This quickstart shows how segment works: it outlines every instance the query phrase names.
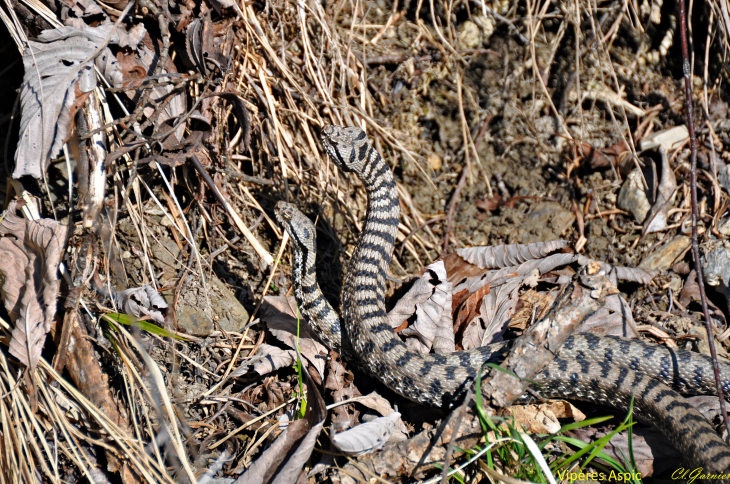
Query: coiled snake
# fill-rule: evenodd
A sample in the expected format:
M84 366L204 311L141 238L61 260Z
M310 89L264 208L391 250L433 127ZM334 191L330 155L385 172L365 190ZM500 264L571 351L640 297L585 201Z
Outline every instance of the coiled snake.
M399 199L390 169L359 128L328 127L323 130L322 141L329 155L341 170L355 173L364 184L368 199L366 220L348 269L342 289L342 313L344 324L319 290L315 275L316 232L312 223L292 205L282 202L277 203L276 216L293 240L294 252L293 281L296 299L315 331L323 342L349 359L361 362L370 373L391 389L408 399L435 406L449 406L458 402L466 386L472 383L480 366L487 362L499 362L509 350L510 342L498 343L472 350L443 355L423 355L410 351L388 324L384 300L386 272L392 255L399 219ZM634 395L634 413L638 419L657 426L692 465L701 467L705 473L722 477L711 480L730 482L730 450L706 419L671 387L685 394L715 394L712 364L709 358L699 354L617 337L599 337L588 334L573 334L562 346L557 356L535 379L543 396L579 399L628 410L630 399ZM726 398L730 395L730 365L721 361L722 388Z

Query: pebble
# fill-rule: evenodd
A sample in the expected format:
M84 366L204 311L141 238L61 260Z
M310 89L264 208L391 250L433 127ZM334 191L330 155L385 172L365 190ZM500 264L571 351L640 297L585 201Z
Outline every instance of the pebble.
M575 220L575 214L564 208L557 202L541 202L535 206L519 227L511 233L509 239L511 243L529 243L547 241L559 239L565 232L571 228Z
M463 49L474 49L481 45L482 37L480 29L474 22L467 20L460 27L458 37L459 46Z
M618 196L617 205L618 208L630 212L638 224L643 223L651 207L644 188L642 178L642 172L638 169L634 169L628 176L622 186Z
M221 329L227 332L239 332L248 321L249 315L230 289L214 274L206 275L207 295L199 279L188 276L178 299L176 315L179 327L188 334L195 336L204 337L216 330ZM177 277L180 267L180 250L176 242L168 238L160 238L158 243L154 244L151 249L151 260L161 274L159 283L164 286L177 286ZM172 308L174 294L166 294L166 300Z
M640 269L652 271L664 271L670 268L680 254L690 246L691 238L683 235L677 235L669 242L663 245L643 259L639 266Z
M730 242L724 241L713 249L708 252L703 262L704 273L707 284L713 286L719 286L724 289L726 293L730 283Z
M721 222L718 228L718 230L722 235L726 237L730 237L730 218L728 218Z
M212 275L207 279L208 287L209 304L206 300L203 287L196 283L190 286L186 285L178 301L177 314L176 312L179 327L184 328L185 332L195 336L204 337L218 329L228 332L240 332L248 321L249 317L248 313L235 296L216 275Z

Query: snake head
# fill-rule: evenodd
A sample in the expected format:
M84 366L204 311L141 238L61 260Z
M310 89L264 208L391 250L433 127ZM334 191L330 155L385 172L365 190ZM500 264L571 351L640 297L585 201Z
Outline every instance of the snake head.
M321 138L325 148L330 157L337 166L344 171L361 174L368 159L371 148L365 132L361 128L353 127L327 126L322 131Z
M301 212L293 205L284 201L280 201L276 204L275 211L275 215L279 223L287 232L299 249L306 249L316 251L316 229L310 219Z

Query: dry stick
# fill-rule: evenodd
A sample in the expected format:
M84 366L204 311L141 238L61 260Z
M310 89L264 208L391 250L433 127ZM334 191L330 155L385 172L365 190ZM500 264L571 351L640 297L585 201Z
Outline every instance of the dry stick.
M266 266L270 266L274 261L272 257L248 229L230 204L226 201L218 190L212 179L201 163L196 155L192 155L190 158L194 166L218 201L226 210L234 221L236 225L246 238L260 257L264 260Z
M698 215L696 178L697 166L697 143L694 128L693 103L692 97L691 76L688 48L686 19L685 0L679 0L679 16L683 62L683 71L685 83L687 122L690 138L691 160L691 175L690 179L692 220L692 231L691 244L697 280L708 339L713 365L715 380L720 407L726 429L730 432L730 425L723 395L721 381L710 318L709 314L699 250L697 225Z

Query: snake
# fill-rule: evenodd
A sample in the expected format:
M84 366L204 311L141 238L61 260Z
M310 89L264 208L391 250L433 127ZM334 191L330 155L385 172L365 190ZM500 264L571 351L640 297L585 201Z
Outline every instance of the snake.
M385 305L385 281L396 238L400 213L400 202L391 170L360 128L329 126L322 130L321 139L330 158L342 171L354 173L361 181L367 193L367 210L364 224L344 278L341 301L342 318L322 294L316 279L316 229L310 220L293 205L280 201L275 208L276 218L293 241L292 283L296 300L317 336L330 348L359 365L393 391L410 400L437 407L451 407L461 401L484 363L498 363L507 355L512 342L501 342L446 355L417 353L408 349L388 323ZM552 361L534 379L543 397L581 400L628 410L633 400L633 413L639 421L656 426L683 455L690 465L701 468L710 481L730 483L730 448L718 435L709 421L679 394L716 394L712 360L701 354L627 338L579 333L569 336ZM720 362L722 393L730 398L730 363Z

